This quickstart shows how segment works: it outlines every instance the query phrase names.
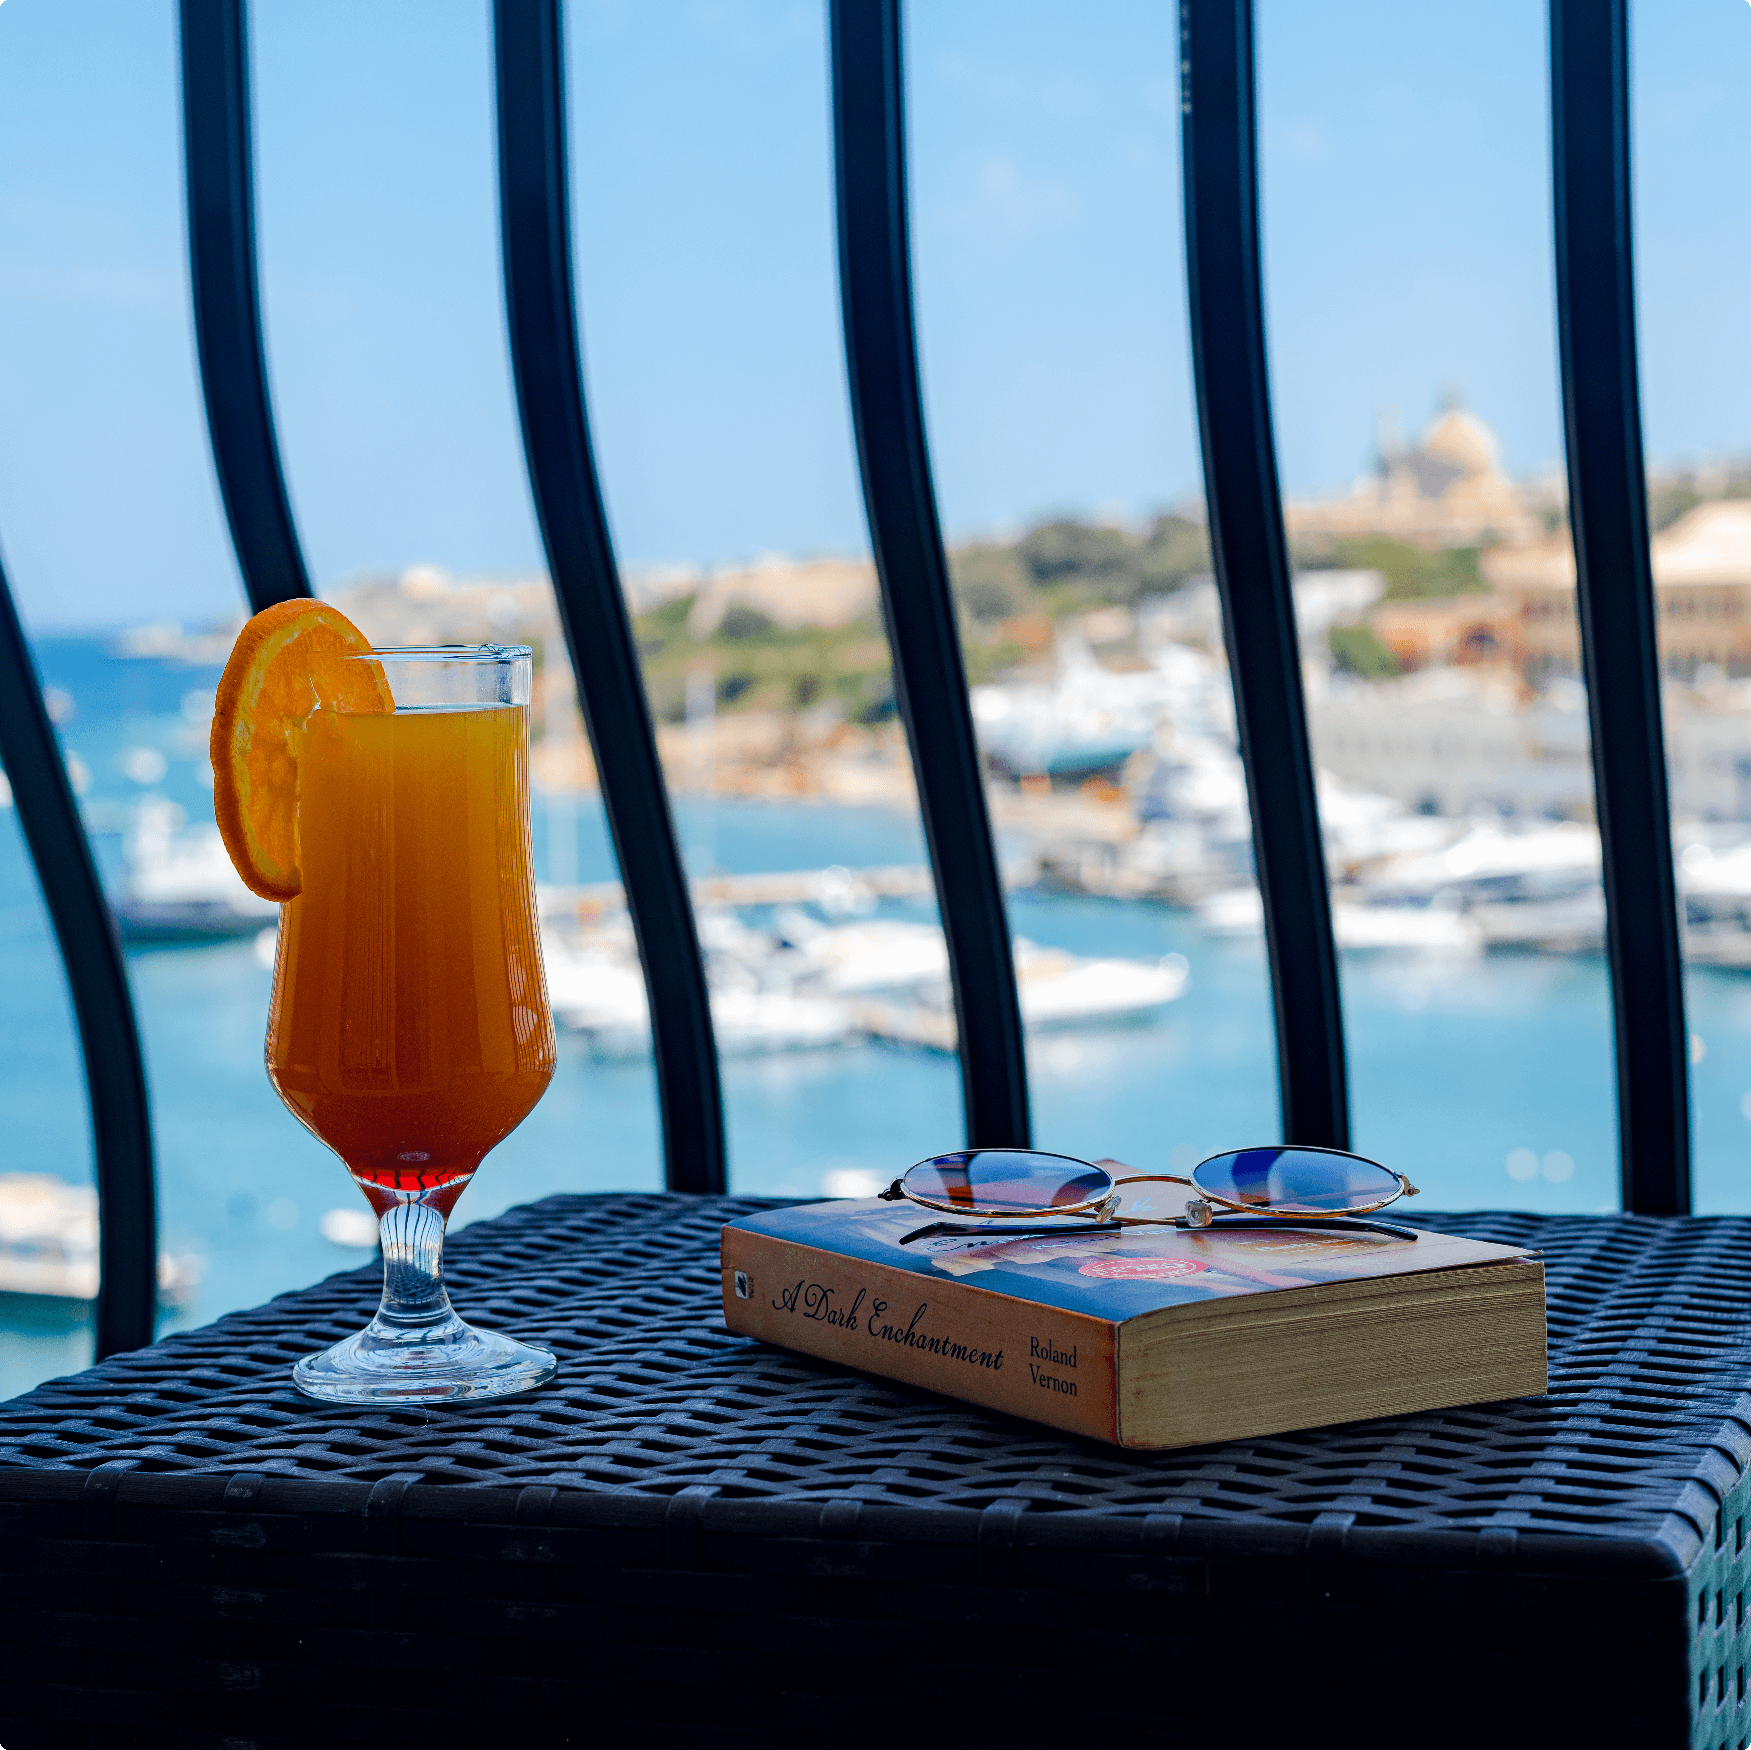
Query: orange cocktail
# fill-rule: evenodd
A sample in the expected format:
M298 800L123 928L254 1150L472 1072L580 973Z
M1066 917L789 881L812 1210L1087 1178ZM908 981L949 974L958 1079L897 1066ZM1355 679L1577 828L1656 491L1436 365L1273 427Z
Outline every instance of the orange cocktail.
M522 1120L544 1092L555 1069L555 1039L544 985L527 826L527 706L487 703L357 715L318 709L306 721L298 754L301 893L284 907L267 1038L269 1075L291 1111L341 1156L380 1216L404 1194L420 1193L445 1214L488 1151ZM403 665L389 662L392 687Z
M256 892L283 903L266 1050L270 1078L292 1112L341 1157L377 1213L384 1264L383 1302L366 1329L294 1365L298 1389L326 1401L361 1404L494 1397L531 1388L555 1374L551 1352L463 1321L450 1305L440 1269L446 1218L485 1155L529 1113L553 1077L556 1047L542 964L530 842L527 749L532 654L525 646L372 650L357 628L325 603L296 599L262 610L240 633L216 695L212 739L216 820L240 877Z

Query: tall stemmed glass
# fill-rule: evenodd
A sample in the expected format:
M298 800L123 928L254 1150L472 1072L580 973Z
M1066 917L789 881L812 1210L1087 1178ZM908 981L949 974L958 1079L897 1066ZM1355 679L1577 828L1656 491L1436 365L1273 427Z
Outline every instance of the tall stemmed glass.
M485 1155L527 1115L550 1083L557 1055L540 948L529 826L528 731L531 667L527 646L381 650L348 660L380 664L394 698L394 712L349 714L319 708L306 721L298 750L299 896L283 905L267 1040L269 1077L292 1112L340 1156L379 1219L384 1266L383 1303L367 1329L295 1364L294 1381L306 1395L347 1404L483 1398L527 1390L554 1375L551 1353L465 1323L451 1307L440 1270L446 1219Z

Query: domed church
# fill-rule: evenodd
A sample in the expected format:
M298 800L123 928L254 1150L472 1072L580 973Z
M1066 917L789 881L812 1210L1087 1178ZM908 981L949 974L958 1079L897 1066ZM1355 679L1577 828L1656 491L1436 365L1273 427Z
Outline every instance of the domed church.
M1335 538L1384 535L1429 547L1463 547L1526 543L1540 538L1539 518L1500 467L1498 442L1486 423L1450 396L1416 443L1407 446L1384 431L1378 436L1376 466L1358 479L1349 495L1329 500L1290 502L1285 509L1291 536Z

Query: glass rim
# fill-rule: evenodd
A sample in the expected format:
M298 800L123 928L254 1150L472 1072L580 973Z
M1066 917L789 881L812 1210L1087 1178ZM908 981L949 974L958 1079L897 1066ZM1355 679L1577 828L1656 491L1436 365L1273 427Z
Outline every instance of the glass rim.
M485 665L499 665L533 657L533 648L527 645L473 644L422 646L383 646L365 652L349 653L345 660L360 662L382 661L422 661Z

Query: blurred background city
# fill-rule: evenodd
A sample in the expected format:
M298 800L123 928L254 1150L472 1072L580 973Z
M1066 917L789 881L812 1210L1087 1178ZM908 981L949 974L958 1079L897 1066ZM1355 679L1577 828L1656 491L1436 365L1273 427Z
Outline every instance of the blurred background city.
M1357 1147L1412 1175L1433 1207L1615 1208L1616 1134L1598 839L1566 509L1553 322L1543 7L1491 0L1453 16L1360 0L1310 10L1259 0L1261 137L1273 382L1309 707L1342 968ZM1277 1133L1274 1046L1247 806L1200 492L1179 238L1177 66L1169 12L1143 5L964 4L907 13L915 264L933 458L1014 932L1039 1145L1162 1168ZM778 1195L861 1194L962 1136L952 1008L843 404L821 8L769 0L575 0L568 11L576 244L595 438L706 951L728 1100L733 1189ZM16 0L0 18L0 537L127 948L153 1078L168 1323L196 1322L368 1257L373 1225L338 1164L279 1106L260 1060L276 915L236 882L213 828L206 740L215 680L243 611L205 445L189 329L171 0ZM536 649L533 829L561 1070L546 1100L484 1166L458 1221L556 1190L656 1187L661 1171L643 986L524 482L502 337L485 0L257 0L252 9L264 302L282 451L320 589L378 642L526 641ZM1751 269L1736 203L1751 165L1751 16L1700 0L1639 11L1634 59L1643 394L1690 1025L1699 1210L1751 1209L1751 349L1734 295ZM58 958L10 805L0 810L0 1396L86 1360L96 1231L81 1069Z

